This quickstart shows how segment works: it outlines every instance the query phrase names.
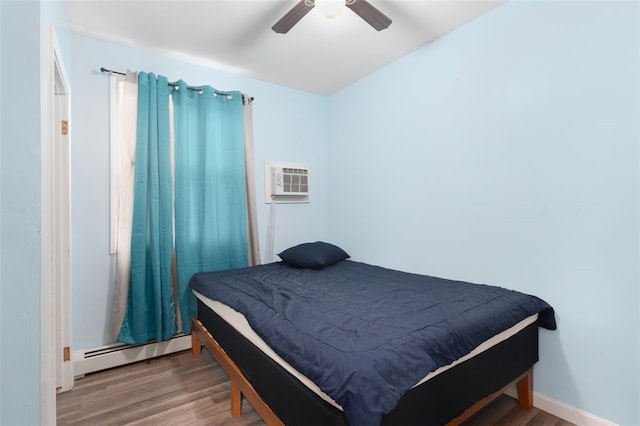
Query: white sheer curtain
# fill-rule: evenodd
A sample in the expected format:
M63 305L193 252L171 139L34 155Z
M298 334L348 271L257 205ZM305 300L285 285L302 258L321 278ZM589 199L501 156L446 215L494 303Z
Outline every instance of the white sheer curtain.
M247 232L248 252L249 265L252 266L260 264L260 257L258 235L256 198L255 192L254 157L252 103L252 99L243 94L243 110L244 122L245 144L245 169L247 200Z
M131 237L133 206L133 191L134 185L138 98L137 72L127 71L125 76L110 74L110 131L111 157L111 248L112 254L116 254L116 267L111 334L114 341L117 337L125 315L129 287L131 263Z

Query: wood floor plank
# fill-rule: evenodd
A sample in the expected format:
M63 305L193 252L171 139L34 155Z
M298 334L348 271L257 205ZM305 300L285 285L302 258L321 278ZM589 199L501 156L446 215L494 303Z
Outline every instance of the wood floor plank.
M514 400L515 404L513 408L506 415L501 418L497 420L497 424L508 425L526 425L541 411L535 408L531 409L525 409L517 404L517 401ZM548 423L544 426L549 426L554 423Z
M179 425L264 426L265 424L248 402L243 400L241 417L233 418L230 413L230 383L228 377L205 349L199 356L194 356L188 351L181 352L88 375L75 381L74 390L57 395L57 425L120 425L135 426ZM522 426L571 426L571 424L550 414L537 409L527 410L519 406L515 399L504 395L463 423L467 426L484 426L499 425Z
M210 421L217 413L216 408L210 398L205 397L195 401L191 401L181 405L160 411L145 418L127 424L133 426L179 425L203 425Z
M509 414L517 405L516 400L505 395L502 395L496 399L493 403L489 405L462 424L466 426L481 426L493 423L497 419L503 418Z
M543 411L539 411L532 417L530 421L526 423L526 426L541 426L552 425L557 426L558 418L549 413Z
M90 395L84 395L82 399L81 412L84 414L81 416L83 421L91 422L100 418L100 416L109 417L115 413L119 413L133 407L159 397L168 398L178 392L182 393L186 392L186 388L183 383L167 380L167 377L160 373L156 376L152 375L130 383L131 388L125 388L128 380L128 377L123 377L122 382L108 388L100 394L100 398L94 398Z

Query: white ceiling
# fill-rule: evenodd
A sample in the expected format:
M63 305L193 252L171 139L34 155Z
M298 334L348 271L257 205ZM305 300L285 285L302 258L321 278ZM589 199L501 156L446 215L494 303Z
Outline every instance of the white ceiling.
M388 29L377 32L349 9L338 19L330 20L321 16L316 10L312 10L286 34L277 34L270 29L299 0L163 0L159 1L143 0L132 1L116 0L65 0L69 22L73 32L141 49L160 53L281 85L325 95L336 91L503 3L506 0L368 0L393 21Z

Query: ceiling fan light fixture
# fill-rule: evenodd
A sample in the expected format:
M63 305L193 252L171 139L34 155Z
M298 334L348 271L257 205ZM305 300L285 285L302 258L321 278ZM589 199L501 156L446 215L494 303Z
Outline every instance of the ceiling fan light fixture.
M309 12L314 8L317 7L323 15L332 18L338 17L347 7L376 30L380 31L388 28L392 21L385 15L372 5L366 0L299 0L299 2L292 8L277 22L272 27L273 31L280 34L285 34Z
M346 4L345 0L315 0L315 6L322 15L330 19L334 19L337 18L343 14L346 8Z

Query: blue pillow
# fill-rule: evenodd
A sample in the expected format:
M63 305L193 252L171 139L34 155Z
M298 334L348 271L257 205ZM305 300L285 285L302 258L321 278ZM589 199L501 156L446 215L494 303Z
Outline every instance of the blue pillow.
M324 242L319 241L312 243L304 243L290 248L278 254L278 255L287 265L298 268L311 269L321 269L335 264L350 257L344 250L334 245Z

